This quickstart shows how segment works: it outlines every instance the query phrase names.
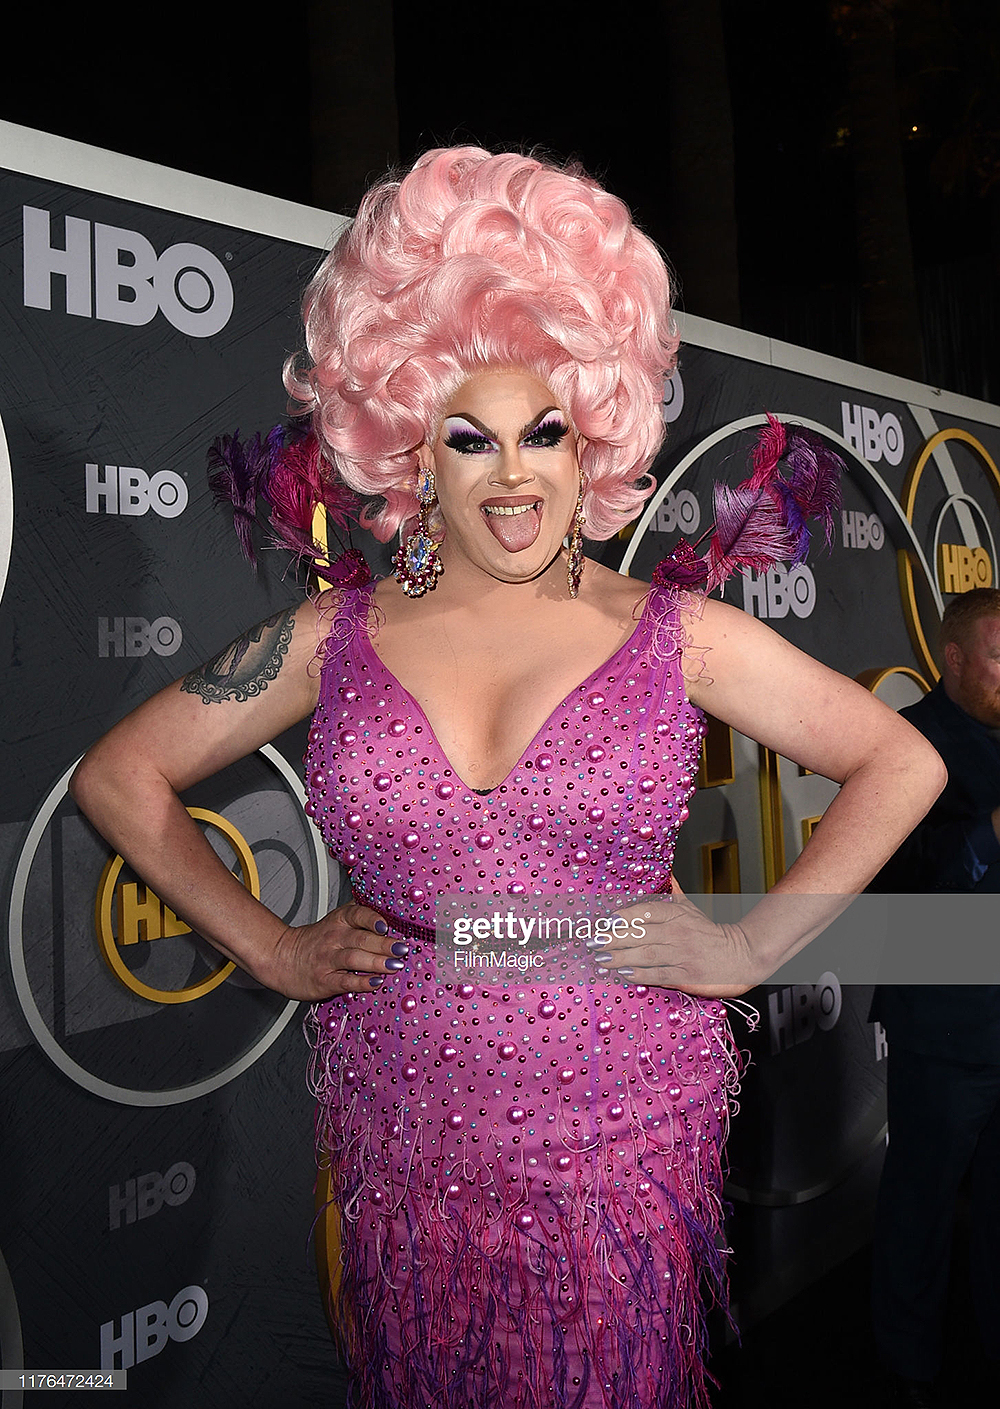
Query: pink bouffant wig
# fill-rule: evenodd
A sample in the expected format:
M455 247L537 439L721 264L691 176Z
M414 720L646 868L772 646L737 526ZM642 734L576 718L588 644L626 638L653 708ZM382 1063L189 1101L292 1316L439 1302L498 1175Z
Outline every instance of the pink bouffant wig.
M654 244L633 225L625 205L589 178L530 157L464 147L429 151L402 180L382 183L368 191L355 220L317 271L303 301L309 369L288 363L285 386L312 419L325 452L349 487L385 501L367 514L367 523L383 542L416 515L416 449L435 440L446 403L469 377L487 369L524 369L545 382L587 442L582 455L588 537L609 538L637 514L654 483L645 473L663 438L661 403L664 377L674 365L678 340L671 321L668 272Z

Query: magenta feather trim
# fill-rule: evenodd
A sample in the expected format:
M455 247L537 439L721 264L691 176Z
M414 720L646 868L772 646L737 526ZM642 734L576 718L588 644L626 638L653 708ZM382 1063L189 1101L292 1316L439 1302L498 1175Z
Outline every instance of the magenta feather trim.
M288 428L278 424L262 439L259 433L244 443L237 432L217 438L208 452L210 484L217 501L232 508L235 529L245 556L255 565L254 533L259 525L258 499L266 505L270 546L286 549L311 570L329 580L342 580L349 586L358 575L359 554L338 541L357 518L357 498L325 464L316 435L295 426ZM318 504L326 508L328 537L337 536L326 550L314 537L313 518Z
M815 432L793 424L786 425L770 414L754 448L751 475L735 487L716 485L714 493L715 520L705 557L699 557L683 539L657 570L660 582L687 587L700 586L711 592L739 569L750 568L761 574L780 564L796 565L804 562L810 543L809 520L816 520L822 525L828 546L831 540L835 513L840 503L840 478L845 469L844 462ZM782 462L791 470L787 478L781 471Z

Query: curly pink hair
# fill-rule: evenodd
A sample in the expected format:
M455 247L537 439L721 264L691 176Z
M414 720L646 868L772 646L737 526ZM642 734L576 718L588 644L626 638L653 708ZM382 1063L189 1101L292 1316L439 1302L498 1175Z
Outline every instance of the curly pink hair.
M607 539L637 514L654 483L645 472L661 443L663 378L674 367L678 341L670 315L670 282L663 259L651 241L633 225L626 206L585 175L519 154L492 155L475 147L429 150L401 181L385 181L367 192L356 218L317 271L306 292L303 309L310 368L301 370L293 357L286 366L285 383L292 398L312 414L317 436L346 483L362 494L380 496L384 503L366 513L366 523L385 542L416 513L416 448L435 439L446 402L470 376L490 368L524 369L545 382L587 442L581 457L588 537Z

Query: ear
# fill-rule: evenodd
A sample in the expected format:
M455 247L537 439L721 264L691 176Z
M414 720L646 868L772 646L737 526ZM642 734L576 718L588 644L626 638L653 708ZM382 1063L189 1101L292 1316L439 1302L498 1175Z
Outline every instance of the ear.
M964 661L964 653L956 641L947 641L944 646L944 661L949 671L954 675L959 675Z
M433 452L425 440L416 448L416 455L417 465L419 469L425 471L434 469L434 459Z

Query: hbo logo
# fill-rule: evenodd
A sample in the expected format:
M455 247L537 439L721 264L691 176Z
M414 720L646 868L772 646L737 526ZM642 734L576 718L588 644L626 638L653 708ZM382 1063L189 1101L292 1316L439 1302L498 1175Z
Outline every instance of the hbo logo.
M151 651L160 656L172 656L179 648L183 640L181 627L174 618L162 616L152 621L139 617L98 617L98 648L100 658L143 657Z
M163 470L149 476L140 468L105 465L103 477L97 465L88 463L85 467L86 477L86 513L93 514L102 512L130 516L142 516L151 508L162 518L175 518L183 512L188 502L188 490L185 481L173 471Z
M664 389L661 404L661 412L664 422L669 424L677 420L681 414L684 404L684 386L680 371L676 369L664 382Z
M23 303L27 307L49 310L52 306L52 276L65 279L65 313L138 327L149 323L159 310L178 331L193 337L209 337L227 325L234 306L233 286L221 261L203 247L188 243L175 243L158 256L150 240L136 231L95 223L67 214L63 248L53 247L48 211L27 206L23 208Z
M796 985L769 993L768 1001L771 1051L773 1055L809 1040L817 1029L829 1032L836 1024L840 1015L842 1003L841 987L837 975L828 971L821 976L817 984Z
M691 534L697 531L700 523L700 506L692 491L682 489L676 492L671 491L666 494L656 510L654 525L656 531L666 533L679 529L683 534Z
M100 1326L101 1370L128 1369L160 1354L169 1339L179 1342L191 1340L204 1325L208 1312L208 1296L202 1287L191 1285L181 1288L168 1305L160 1299L122 1315L120 1331L116 1334L114 1319Z
M841 402L842 412L843 438L860 454L872 464L884 458L888 464L895 466L901 462L905 450L902 428L898 419L891 411L881 417L872 408Z
M745 611L760 618L783 619L791 610L799 619L810 616L816 604L815 580L809 567L803 564L786 571L776 568L759 577L750 569L743 577L743 606Z
M111 1185L108 1190L109 1208L109 1227L113 1232L121 1227L123 1215L125 1224L130 1225L156 1214L164 1204L174 1208L186 1202L195 1188L196 1171L188 1162L176 1162L162 1175L155 1171L127 1180L123 1186Z
M868 515L861 511L852 511L842 510L842 541L844 547L880 550L885 542L885 530L881 520L874 514Z

